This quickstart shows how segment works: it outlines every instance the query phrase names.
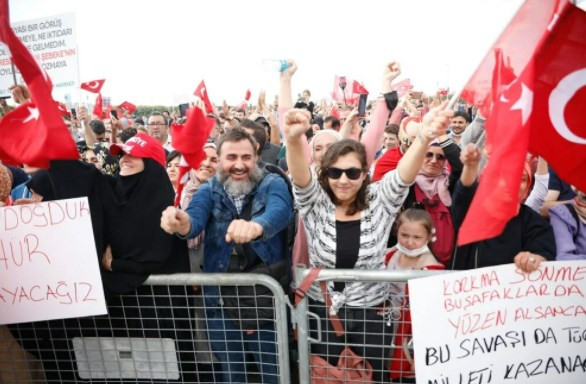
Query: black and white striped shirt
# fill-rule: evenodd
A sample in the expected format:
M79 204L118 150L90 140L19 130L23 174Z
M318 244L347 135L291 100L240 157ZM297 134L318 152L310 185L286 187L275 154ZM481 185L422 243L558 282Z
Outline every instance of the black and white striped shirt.
M367 191L370 206L361 212L360 227L360 245L358 259L355 265L354 269L374 270L385 269L384 261L388 238L393 223L408 193L409 186L401 180L398 172L394 170L386 174L381 181L368 186ZM305 188L294 187L295 200L305 227L309 251L310 266L328 269L334 269L336 264L336 221L335 206L327 194L319 185L315 171L311 169L311 183ZM332 297L332 310L336 311L341 306L345 304L349 306L376 306L385 300L388 295L388 283L353 282L347 282L343 292L333 292L333 283L330 283L328 288ZM314 284L307 294L314 300L324 301L318 284Z

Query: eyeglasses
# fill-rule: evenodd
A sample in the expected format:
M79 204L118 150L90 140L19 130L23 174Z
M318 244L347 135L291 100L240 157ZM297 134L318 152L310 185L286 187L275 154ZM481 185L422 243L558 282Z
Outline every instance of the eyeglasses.
M148 123L149 128L150 127L161 126L166 126L167 124L163 122L154 122L152 123Z
M437 153L429 152L428 151L425 155L426 160L427 159L431 159L435 156L436 161L441 162L441 161L445 161L446 159L445 155Z
M346 174L347 178L351 180L355 180L359 179L362 173L362 169L354 167L346 169L342 169L334 167L329 167L326 172L328 178L336 180L340 178L342 174Z

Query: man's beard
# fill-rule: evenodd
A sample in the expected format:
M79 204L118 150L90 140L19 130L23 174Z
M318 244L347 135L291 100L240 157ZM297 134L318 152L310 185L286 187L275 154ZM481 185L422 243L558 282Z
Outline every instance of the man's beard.
M251 172L248 168L243 169L248 175L248 180L233 180L230 176L230 171L224 172L219 166L216 173L216 175L218 180L223 186L227 193L232 196L247 195L259 184L263 177L263 171L255 165Z

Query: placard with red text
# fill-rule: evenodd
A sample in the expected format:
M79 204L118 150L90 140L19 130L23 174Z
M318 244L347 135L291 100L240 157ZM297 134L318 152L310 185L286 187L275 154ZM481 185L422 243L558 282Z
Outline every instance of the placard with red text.
M526 275L511 264L410 280L409 287L417 383L433 384L582 383L586 383L586 261L543 262L538 270Z
M72 199L0 208L0 324L5 324L96 315L107 313L94 241L90 212L87 198Z

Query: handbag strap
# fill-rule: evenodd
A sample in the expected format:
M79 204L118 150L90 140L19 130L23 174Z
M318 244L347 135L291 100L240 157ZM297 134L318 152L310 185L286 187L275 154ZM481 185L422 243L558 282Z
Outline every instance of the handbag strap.
M325 281L321 281L319 285L323 296L327 315L337 336L340 337L344 335L344 329L342 324L338 315L330 312L330 309L332 305L331 298L327 290L327 286ZM302 282L295 292L295 304L297 305L306 295L309 288L313 285L321 270L320 268L311 268L308 274Z

